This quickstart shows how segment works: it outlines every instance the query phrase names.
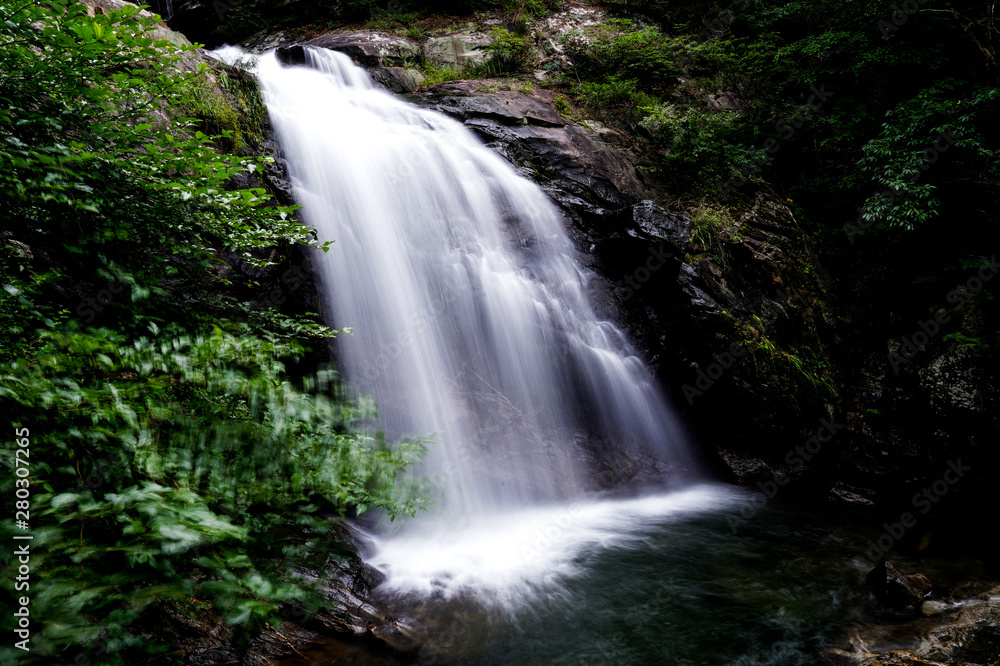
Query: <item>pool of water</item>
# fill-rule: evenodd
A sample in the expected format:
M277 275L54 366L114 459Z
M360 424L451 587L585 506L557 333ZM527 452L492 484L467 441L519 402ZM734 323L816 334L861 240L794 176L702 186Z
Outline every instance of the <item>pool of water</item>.
M490 524L451 530L451 537L427 532L391 537L371 559L391 577L377 592L410 629L422 648L411 660L377 655L334 642L312 655L312 663L527 665L655 664L756 666L840 663L836 650L850 650L849 635L877 624L864 607L864 576L875 564L863 555L879 525L852 512L797 508L776 504L765 506L746 522L735 521L754 496L742 489L712 484L644 498L602 500L580 507L557 506L514 515ZM936 581L951 582L985 574L982 559L891 557L905 571L924 571ZM881 633L881 649L907 646L919 626L912 623Z

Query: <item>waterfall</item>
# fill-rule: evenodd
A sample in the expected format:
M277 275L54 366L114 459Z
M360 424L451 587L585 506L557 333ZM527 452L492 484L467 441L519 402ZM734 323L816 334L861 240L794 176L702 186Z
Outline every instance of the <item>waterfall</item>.
M420 516L411 523L435 524L442 530L483 523L489 517L573 500L594 487L592 464L596 448L647 452L681 470L690 466L682 432L655 381L619 328L597 316L588 300L589 273L577 262L559 211L538 186L522 177L461 124L441 114L417 107L378 88L345 54L307 47L308 66L283 67L272 52L260 58L256 71L305 222L336 243L320 261L330 323L354 330L336 341L342 370L353 389L375 396L388 436L425 432L434 438L422 470L441 491L439 516Z

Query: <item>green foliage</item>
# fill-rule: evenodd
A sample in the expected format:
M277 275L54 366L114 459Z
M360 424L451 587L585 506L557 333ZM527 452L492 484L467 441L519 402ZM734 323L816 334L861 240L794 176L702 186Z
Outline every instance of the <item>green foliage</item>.
M405 13L388 13L376 15L366 23L366 27L373 29L393 29L401 27L408 28L418 21L420 17L419 12L409 12Z
M710 205L703 202L688 211L692 221L692 245L699 250L708 250L717 245L722 233L725 228L733 225L733 219L728 210Z
M222 137L219 147L228 152L246 154L264 144L267 113L259 88L253 78L240 69L220 66L216 69L214 77L200 77L190 82L190 107L172 110L199 118L201 130L210 135Z
M981 358L990 358L995 356L997 349L996 345L990 343L990 341L981 337L971 336L959 331L944 335L942 338L943 342L951 343L968 350L976 357Z
M295 359L298 348L245 335L190 336L164 333L153 327L149 336L132 338L110 331L43 330L35 356L10 363L0 379L0 409L31 425L31 523L39 537L32 581L32 613L45 621L32 643L35 653L51 655L94 639L100 627L137 618L149 605L168 600L203 599L234 624L264 622L281 601L304 598L308 592L272 564L304 528L319 535L330 530L330 517L344 514L351 507L381 506L390 516L413 513L420 501L400 496L394 489L397 475L424 451L418 442L391 448L379 437L363 433L357 423L373 418L372 406L344 401L335 375L325 371L296 389L285 377L283 359ZM2 491L13 494L14 472L6 471ZM5 555L4 567L16 567L16 561ZM123 602L129 611L114 615Z
M434 85L445 82L469 78L467 68L457 68L444 65L436 65L426 60L421 66L421 69L425 75L425 80L421 83L421 87L425 87Z
M588 81L580 84L577 89L577 95L582 105L588 110L600 118L617 118L623 120L639 121L655 101L652 97L638 89L636 81L628 79L624 80L611 76L606 82L600 83Z
M675 62L675 53L681 40L668 39L657 29L649 26L641 27L629 20L612 20L582 31L571 31L566 33L562 39L566 53L572 60L577 73L581 80L594 81L629 80L636 88L649 92L660 91L674 82L678 72Z
M284 560L332 548L331 531L345 513L377 507L390 516L416 511L422 501L395 484L401 473L424 452L418 441L389 446L376 432L372 405L347 400L333 373L301 378L285 366L305 360L303 341L333 335L312 317L263 312L248 325L256 283L234 267L261 271L288 256L292 246L329 247L260 189L235 186L263 169L269 159L220 154L219 149L250 147L258 137L265 112L254 82L232 71L210 71L184 48L156 38L157 24L132 7L89 18L83 5L66 0L41 3L0 4L6 31L0 65L0 205L6 214L0 249L0 409L31 432L32 618L32 655L49 663L89 651L91 663L120 663L123 650L151 653L161 649L123 628L132 620L152 621L162 605L206 600L231 623L250 628L270 619L278 602L307 597L306 587L288 578ZM16 477L7 469L0 490L10 496ZM8 575L18 566L7 549L0 562Z
M670 173L673 183L690 192L704 191L710 193L717 188L717 181L725 180L742 171L750 175L759 170L759 164L766 161L760 153L739 143L737 129L740 117L736 112L709 110L666 104L641 109L649 114L642 121L642 125L651 135L655 144L663 153L663 168Z
M489 56L489 60L484 64L483 69L493 75L530 71L534 61L534 48L528 36L519 36L504 28L495 25L490 32L491 42L485 49Z
M746 349L765 353L764 359L769 363L766 367L794 383L808 385L816 395L834 400L838 395L835 384L830 376L825 363L811 350L807 348L799 353L780 348L769 336L767 323L756 315L751 315L752 322L741 322L738 326L744 338L742 344ZM788 370L793 370L792 374L786 374Z
M888 112L879 136L865 144L859 165L883 191L866 200L863 209L864 220L910 231L933 220L939 213L942 203L934 192L948 181L950 168L936 165L940 162L954 166L958 160L968 161L981 178L1000 180L1000 152L988 142L983 131L990 118L997 115L1000 92L992 88L977 89L968 97L962 98L960 83L945 81L924 91Z

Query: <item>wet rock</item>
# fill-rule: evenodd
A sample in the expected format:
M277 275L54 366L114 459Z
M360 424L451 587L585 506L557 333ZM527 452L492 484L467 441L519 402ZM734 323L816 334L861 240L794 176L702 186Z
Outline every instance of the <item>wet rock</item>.
M590 122L587 127L562 119L553 107L551 91L498 90L496 81L463 81L432 86L408 97L414 102L462 121L525 176L540 185L563 210L581 262L601 277L593 281L591 297L599 313L622 324L650 362L677 393L718 355L749 337L748 327L755 327L762 345L747 344L749 359L726 373L725 381L704 396L688 416L714 440L724 443L732 461L740 451L752 458L781 461L791 443L804 441L820 416L829 413L818 390L801 390L808 379L781 354L788 348L808 348L811 377L834 365L821 339L835 325L828 304L818 299L831 288L808 237L785 204L763 192L729 227L716 231L715 247L695 255L691 240L695 226L689 217L653 203L658 193L640 177L639 159L630 152L635 142L621 133ZM727 413L733 418L718 420L717 413ZM788 395L802 396L803 401L789 401ZM762 380L763 368L772 370Z
M742 452L733 451L726 449L720 449L719 454L737 482L742 485L750 485L760 482L772 481L779 472L779 469L756 457Z
M489 81L463 81L434 86L410 96L410 101L453 117L465 124L525 175L538 183L573 215L603 214L606 209L617 210L649 197L649 192L637 177L635 159L613 144L621 140L617 133L609 131L602 133L568 122L562 118L552 105L554 94L550 91L491 90Z
M393 67L388 67L385 70L399 86L398 92L411 92L420 87L426 77L421 70L415 68Z
M943 608L941 613L935 614L933 623L930 628L922 628L906 650L881 650L871 640L855 661L863 666L901 666L920 665L955 666L984 666L1000 664L1000 587L995 587L991 590L963 601L960 605ZM920 619L921 624L932 620Z
M241 46L248 52L257 54L261 54L267 51L299 44L304 40L304 32L301 30L283 30L281 31L263 31L249 37L241 42Z
M280 63L285 66L289 66L306 65L305 51L303 46L297 44L285 47L280 47L275 50L275 56Z
M877 603L875 610L876 614L885 615L915 615L932 588L931 580L923 574L903 574L891 562L883 561L874 567L866 576L866 587Z
M983 664L1000 664L1000 598L959 613L954 620L929 632L917 650L918 654L950 663Z
M643 201L633 207L631 211L632 217L636 225L650 236L666 241L679 255L683 255L689 244L691 232L691 219L685 215L670 212L651 201Z
M351 33L331 33L309 40L305 45L340 51L352 58L356 64L367 69L379 67L406 67L418 62L423 54L421 46L405 38L384 33L363 31Z
M924 660L911 652L902 650L893 650L867 656L860 661L861 666L948 666L941 662Z
M434 101L444 101L437 110L464 121L474 118L485 118L497 121L506 125L531 125L555 127L561 127L568 125L551 104L549 100L531 94L513 90L489 90L489 84L479 80L470 80L439 84L429 89L421 99L416 100L420 105L435 107Z
M931 406L940 416L957 418L982 412L987 405L979 388L986 383L980 375L980 364L967 347L957 346L949 349L935 358L925 367L918 372L921 388L926 395Z
M830 499L836 502L847 505L856 506L870 506L874 504L873 498L875 493L871 490L850 486L843 484L836 484L831 487L830 492Z
M301 44L288 45L277 49L277 57L286 66L306 64L304 47L324 48L345 53L358 65L367 69L374 82L395 93L412 92L421 84L425 77L421 71L412 66L423 56L420 45L401 37L377 32L357 32L353 33L333 33L320 36Z

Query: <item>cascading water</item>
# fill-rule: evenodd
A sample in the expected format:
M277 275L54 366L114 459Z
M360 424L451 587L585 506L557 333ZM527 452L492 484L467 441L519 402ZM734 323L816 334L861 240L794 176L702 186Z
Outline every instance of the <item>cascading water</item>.
M581 505L576 499L593 486L587 464L595 445L628 451L645 450L676 469L690 468L682 433L656 384L618 328L596 316L588 300L588 275L576 261L559 212L539 187L520 176L457 121L414 106L375 87L366 73L340 52L306 48L308 67L283 67L273 53L261 57L256 70L305 221L337 244L322 260L322 276L334 325L352 327L353 335L338 338L341 366L351 386L376 398L387 434L428 433L435 439L423 471L443 490L436 516L422 516L380 544L372 560L390 571L390 584L425 589L443 574L455 580L464 566L480 583L509 588L510 577L531 578L511 560L527 563L521 543L531 544L533 526L544 530L548 515L538 507L574 501L562 543L567 557L587 543L615 541L630 516L638 522L712 503L696 496L634 504ZM557 548L534 562L534 571L558 567ZM505 556L496 539L483 539L486 532L501 537L512 554Z
M848 625L858 637L859 589L872 564L858 555L857 525L841 511L797 513L735 488L703 484L637 497L599 497L586 493L592 444L631 453L644 447L680 469L691 468L678 427L651 378L617 328L596 318L587 298L588 276L575 261L558 213L539 188L521 177L456 122L380 92L343 54L306 50L310 67L282 68L272 53L261 58L256 68L306 222L337 244L321 261L333 324L352 327L356 335L339 338L341 364L352 385L376 396L389 434L435 433L425 472L443 489L440 510L378 535L366 559L389 576L376 592L397 621L379 637L420 646L419 656L398 662L503 666L530 664L741 664L747 666L806 666L830 661L831 646L845 645ZM381 655L360 655L333 642L326 651L299 656L309 663L398 663Z

